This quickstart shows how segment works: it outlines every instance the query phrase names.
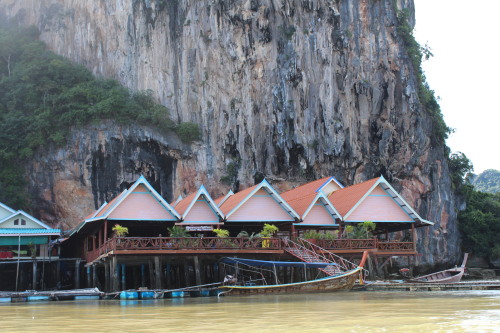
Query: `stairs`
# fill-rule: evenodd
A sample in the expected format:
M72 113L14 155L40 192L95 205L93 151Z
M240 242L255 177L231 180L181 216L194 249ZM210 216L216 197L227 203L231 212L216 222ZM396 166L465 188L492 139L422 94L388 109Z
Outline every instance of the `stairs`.
M284 250L295 257L307 263L323 263L336 264L334 265L330 265L323 268L317 268L321 271L330 276L333 276L343 272L342 270L336 262L329 259L313 250L307 248L302 244L288 240L287 241Z

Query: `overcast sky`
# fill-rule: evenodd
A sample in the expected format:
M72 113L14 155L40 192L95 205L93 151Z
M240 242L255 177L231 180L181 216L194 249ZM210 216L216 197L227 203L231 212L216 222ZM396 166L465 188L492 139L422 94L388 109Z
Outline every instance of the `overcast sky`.
M423 67L430 86L441 99L440 103L447 125L455 129L455 133L451 135L447 142L452 151L462 151L474 163L474 172L478 174L487 169L500 169L500 38L500 26L499 22L500 0L479 0L475 1L451 0L415 0L416 12L416 27L414 33L421 46L428 42L433 51L434 57L424 62Z

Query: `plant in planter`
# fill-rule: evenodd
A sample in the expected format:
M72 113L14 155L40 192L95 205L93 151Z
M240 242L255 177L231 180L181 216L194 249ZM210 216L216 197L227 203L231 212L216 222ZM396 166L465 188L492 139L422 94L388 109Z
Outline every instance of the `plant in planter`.
M329 240L329 241L338 239L338 235L339 231L337 230L333 230L335 231L329 231L325 233L323 239L325 240Z
M260 236L263 238L268 238L272 237L274 233L275 233L280 230L279 229L277 226L270 224L265 223L263 229L260 233ZM270 245L270 240L265 239L265 240L262 241L262 247L269 247Z
M217 235L217 237L221 238L225 238L229 237L229 231L225 229L215 229L211 230Z
M177 238L181 238L190 237L190 235L188 231L184 228L180 226L175 225L172 227L167 229L169 233L169 237Z
M237 246L231 239L227 239L229 236L230 235L229 230L223 229L213 229L212 231L216 234L218 238L224 238L222 239L217 241L217 244L222 247L237 247Z
M115 224L112 229L112 230L118 238L119 237L123 237L127 235L128 233L129 232L127 227L124 227L118 224Z
M313 244L317 244L317 240L323 239L324 238L324 234L322 234L315 230L306 230L308 231L304 232L303 237L305 239L311 243Z
M249 236L248 232L244 230L243 230L239 232L237 236L239 238L248 238Z

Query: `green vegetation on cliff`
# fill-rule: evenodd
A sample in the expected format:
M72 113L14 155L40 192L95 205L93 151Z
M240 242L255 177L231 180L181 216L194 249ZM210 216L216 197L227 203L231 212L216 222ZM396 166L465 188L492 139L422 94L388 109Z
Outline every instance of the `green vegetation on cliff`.
M433 134L431 138L436 143L440 143L444 144L449 135L453 130L446 125L438 102L433 90L431 90L428 84L423 70L421 66L423 58L427 59L433 55L427 45L423 47L418 43L413 35L413 29L409 23L409 13L406 9L397 12L397 30L398 34L402 40L413 67L416 76L418 87L418 94L420 102L425 110L431 115L433 122Z
M483 172L474 178L472 182L474 188L478 191L492 193L496 193L500 192L500 171L492 169L488 169Z
M65 144L70 128L110 119L122 124L136 123L155 127L164 132L175 130L177 126L170 120L167 108L155 102L150 92L132 93L114 80L96 79L87 69L53 53L47 49L44 43L38 40L38 31L34 28L11 30L0 28L0 189L0 201L14 207L23 207L28 199L24 189L23 179L25 160L30 158L36 149L49 143L60 145ZM194 124L180 126L182 135L188 127L187 141L199 139Z
M491 259L498 259L500 252L500 193L493 194L481 192L473 190L471 186L468 186L469 190L466 195L467 199L467 206L466 210L460 212L458 217L459 225L462 235L462 245L465 251L471 252L478 256Z

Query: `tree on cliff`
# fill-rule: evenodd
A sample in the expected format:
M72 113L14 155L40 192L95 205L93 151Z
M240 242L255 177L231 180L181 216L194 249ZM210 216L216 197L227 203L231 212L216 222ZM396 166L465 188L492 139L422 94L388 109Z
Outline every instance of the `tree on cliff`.
M163 131L170 131L176 128L170 119L167 108L154 102L151 92L132 93L114 80L97 79L85 68L47 50L45 44L37 40L38 33L32 28L16 30L0 29L0 189L0 201L17 208L25 208L29 198L23 187L24 162L31 157L34 151L40 147L49 143L63 145L71 127L79 126L106 119L110 119L123 124L138 123L158 128Z

